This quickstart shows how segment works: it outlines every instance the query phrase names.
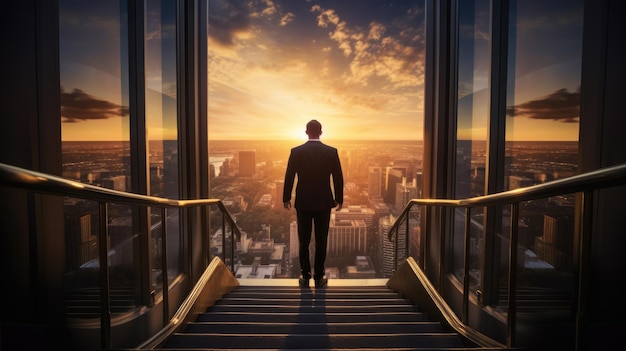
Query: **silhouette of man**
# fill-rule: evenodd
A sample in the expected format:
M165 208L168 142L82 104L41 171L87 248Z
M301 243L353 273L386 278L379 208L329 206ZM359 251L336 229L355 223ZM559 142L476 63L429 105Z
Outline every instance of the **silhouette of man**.
M336 210L341 210L343 201L343 175L337 149L322 143L319 138L322 133L322 125L316 120L310 120L306 126L307 142L291 149L284 180L283 199L284 209L291 209L291 196L295 178L297 174L297 181L294 207L296 211L299 245L299 256L301 272L298 283L302 287L308 287L311 276L311 267L309 253L309 248L313 227L315 232L315 251L313 276L316 288L323 288L328 284L324 269L327 247L327 239L332 208L336 207Z

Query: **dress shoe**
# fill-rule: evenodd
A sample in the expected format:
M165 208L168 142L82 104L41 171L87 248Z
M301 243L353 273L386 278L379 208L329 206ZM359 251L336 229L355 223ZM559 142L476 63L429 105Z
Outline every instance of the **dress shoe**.
M318 288L325 288L327 285L327 278L323 277L319 279L316 279L315 282L315 287Z
M309 287L309 279L306 279L302 277L300 277L299 280L299 287L300 287L304 288Z

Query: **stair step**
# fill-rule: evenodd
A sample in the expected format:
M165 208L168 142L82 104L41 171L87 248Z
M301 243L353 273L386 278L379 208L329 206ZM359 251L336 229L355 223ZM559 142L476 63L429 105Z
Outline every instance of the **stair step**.
M365 322L321 323L315 323L263 322L201 322L188 324L185 330L186 333L240 334L282 334L286 333L293 334L363 334L390 333L413 333L418 330L425 333L433 333L444 332L443 328L440 323L431 321L409 321L383 322L373 323L369 321Z
M457 350L468 349L457 334L446 331L440 323L432 319L400 295L383 286L370 287L332 286L320 290L286 286L240 286L225 295L205 312L200 314L182 332L172 335L164 349L188 350L289 349L381 350L386 349L405 350Z
M313 313L317 312L326 313L372 313L407 312L418 312L413 306L393 305L330 305L314 306L272 305L244 305L216 305L210 308L207 312L238 312L261 313Z
M166 348L180 348L243 349L370 349L382 350L387 349L410 348L442 348L465 347L457 335L452 333L429 333L353 334L349 335L345 334L257 334L253 335L245 334L199 334L186 333L177 334L167 342Z
M196 322L264 322L269 323L274 322L297 323L309 322L312 323L338 323L368 321L372 323L391 322L418 321L430 321L429 316L423 313L406 312L392 313L378 313L374 314L370 313L315 313L301 314L297 312L291 313L255 313L236 312L232 313L207 313L198 315Z

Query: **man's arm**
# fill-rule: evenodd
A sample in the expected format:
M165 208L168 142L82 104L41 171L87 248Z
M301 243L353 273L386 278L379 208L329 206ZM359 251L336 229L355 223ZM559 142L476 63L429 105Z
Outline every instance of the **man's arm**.
M341 210L343 201L343 194L344 182L342 170L340 160L337 152L335 149L334 165L332 169L332 174L333 184L335 196L336 210Z
M290 154L288 161L287 168L285 173L283 193L283 204L285 209L289 209L291 206L291 197L294 183L295 179L295 170L293 156L293 150Z

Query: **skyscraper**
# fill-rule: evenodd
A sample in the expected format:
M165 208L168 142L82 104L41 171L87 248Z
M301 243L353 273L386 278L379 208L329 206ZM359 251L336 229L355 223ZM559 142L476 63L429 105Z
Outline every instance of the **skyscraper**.
M396 200L395 204L395 208L398 212L402 211L409 201L414 198L417 198L418 192L416 184L416 178L413 179L412 183L407 184L406 177L403 177L401 183L396 184L396 188L395 192L396 192L395 198Z
M379 224L380 230L379 228L380 233L385 233L381 235L380 252L380 257L381 265L380 270L383 277L391 277L396 268L394 259L396 250L395 245L395 241L390 241L387 235L396 218L392 215L381 218ZM397 262L401 263L406 260L406 227L402 225L398 227L398 234Z
M239 176L244 177L254 177L256 168L255 150L248 150L246 151L239 151L238 155L239 157Z
M331 218L328 237L328 255L353 255L357 254L362 255L366 254L367 246L367 226L363 220L338 220L335 218Z
M369 167L368 178L368 197L370 200L377 199L382 197L382 172L381 167Z

